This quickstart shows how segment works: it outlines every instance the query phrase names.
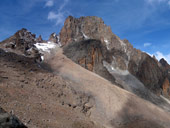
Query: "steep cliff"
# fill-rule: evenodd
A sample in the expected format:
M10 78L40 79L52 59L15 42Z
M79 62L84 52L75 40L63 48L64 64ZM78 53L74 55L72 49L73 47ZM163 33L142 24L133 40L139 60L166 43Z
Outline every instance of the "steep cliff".
M109 80L114 83L116 83L121 87L123 87L122 81L126 81L125 80L124 76L130 74L131 76L140 81L136 82L141 86L137 86L137 84L132 82L131 85L136 88L142 86L140 82L147 88L151 91L155 93L156 95L160 95L162 91L162 86L165 79L167 75L164 70L160 67L160 63L154 58L143 52L139 50L134 48L126 39L122 40L111 31L111 28L104 24L103 19L93 16L91 16L76 18L69 16L66 20L62 29L60 33L60 41L64 47L64 54L66 55L74 61L79 64L85 68L98 74ZM124 78L117 77L116 74L121 74ZM124 87L125 89L130 87Z

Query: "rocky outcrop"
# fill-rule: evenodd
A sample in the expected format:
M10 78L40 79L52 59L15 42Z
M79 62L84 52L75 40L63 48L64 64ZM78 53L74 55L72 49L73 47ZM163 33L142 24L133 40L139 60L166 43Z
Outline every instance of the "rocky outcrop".
M40 43L44 41L43 40L40 34L39 36L36 40L36 42Z
M61 47L60 40L59 42L59 37L56 33L52 33L49 38L48 40L43 40L41 36L41 34L37 39L35 34L33 34L26 29L24 28L18 31L12 36L8 38L0 43L0 48L4 49L7 52L11 52L28 57L34 58L36 62L41 62L45 60L43 59L51 58L48 56L53 56L57 48Z
M26 128L26 126L18 120L18 118L13 115L8 114L8 113L1 108L0 109L0 128Z
M49 38L49 41L56 43L58 43L58 35L57 37L56 33L52 33Z
M7 51L16 53L20 55L24 55L30 57L40 58L40 55L37 48L33 45L36 43L36 35L31 33L26 29L24 28L20 30L15 33L14 35L3 41L2 42L0 45L0 48L2 48L6 50Z

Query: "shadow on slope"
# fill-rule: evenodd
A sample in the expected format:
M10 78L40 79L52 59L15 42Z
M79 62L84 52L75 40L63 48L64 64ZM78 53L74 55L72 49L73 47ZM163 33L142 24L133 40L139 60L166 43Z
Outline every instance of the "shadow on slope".
M142 106L133 102L133 97L131 97L124 105L124 107L118 112L118 116L111 120L110 122L113 127L120 128L154 128L169 128L169 121L164 118L160 112L153 108L152 110L147 108L149 108L147 105L145 108ZM162 118L162 120L159 119ZM135 108L137 109L134 109Z
M144 86L142 82L141 82L133 75L126 70L119 71L115 71L113 68L112 63L112 57L114 54L118 54L122 56L123 58L127 58L127 55L126 55L120 51L111 50L110 53L103 45L99 40L90 39L78 42L73 42L63 47L63 54L64 54L73 61L88 70L96 73L97 74L110 81L114 84L128 91L133 93L142 98L151 102L167 111L170 111L170 104L168 104L165 100L158 96L154 94ZM122 72L126 72L125 74L123 73L122 75ZM119 53L116 52L121 52Z

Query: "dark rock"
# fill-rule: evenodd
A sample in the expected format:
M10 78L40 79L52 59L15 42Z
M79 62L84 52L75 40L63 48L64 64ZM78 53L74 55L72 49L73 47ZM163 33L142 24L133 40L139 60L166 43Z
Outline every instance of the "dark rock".
M105 58L109 56L106 52L107 52L106 48L102 46L102 43L98 40L86 40L84 41L71 43L63 48L64 52L64 53L67 57L71 59L75 62L88 70L96 73L105 78L109 80L113 83L115 83L114 77L112 76L111 75L103 65L103 60L105 60Z
M13 115L11 115L6 112L1 108L0 109L0 128L26 128L26 127L22 122L18 120L18 118Z
M162 70L159 67L157 63L154 59L147 55L145 59L143 61L142 59L138 67L138 71L136 73L137 78L141 80L144 84L145 86L151 90L156 91L161 89L161 85L162 85L164 79L164 75Z
M163 59L159 59L161 60L159 61L163 67L167 68L165 69L170 69L170 66L164 58L161 58Z

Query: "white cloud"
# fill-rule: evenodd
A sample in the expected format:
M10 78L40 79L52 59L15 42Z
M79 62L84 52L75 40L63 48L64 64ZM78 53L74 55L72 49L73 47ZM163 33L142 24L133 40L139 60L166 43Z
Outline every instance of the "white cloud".
M49 12L48 16L48 20L52 20L57 18L57 14L55 14L55 13L51 11L52 12Z
M58 12L59 10L59 12L63 10L63 9L69 1L70 0L64 0L63 4L60 6Z
M50 11L52 12L49 12L48 16L48 20L56 20L56 25L58 25L64 23L64 18L65 20L64 15L62 12L57 13Z
M155 57L159 60L163 58L170 64L170 54L166 54L166 55L162 53L159 51L158 50L155 54Z
M157 4L155 3L160 3L158 4L163 3L164 3L168 5L170 5L170 0L145 0L146 2L152 5Z
M70 0L64 0L64 1L61 5L58 10L58 12L50 11L47 18L49 20L55 20L57 26L58 25L63 24L65 19L65 16L67 11L65 10L64 9L64 8L69 1Z
M170 6L170 0L168 1L168 5Z
M146 0L149 2L163 2L167 0L165 0Z
M144 43L144 47L147 47L153 45L150 43Z
M54 5L54 1L52 0L48 0L45 5L47 7L52 7Z

